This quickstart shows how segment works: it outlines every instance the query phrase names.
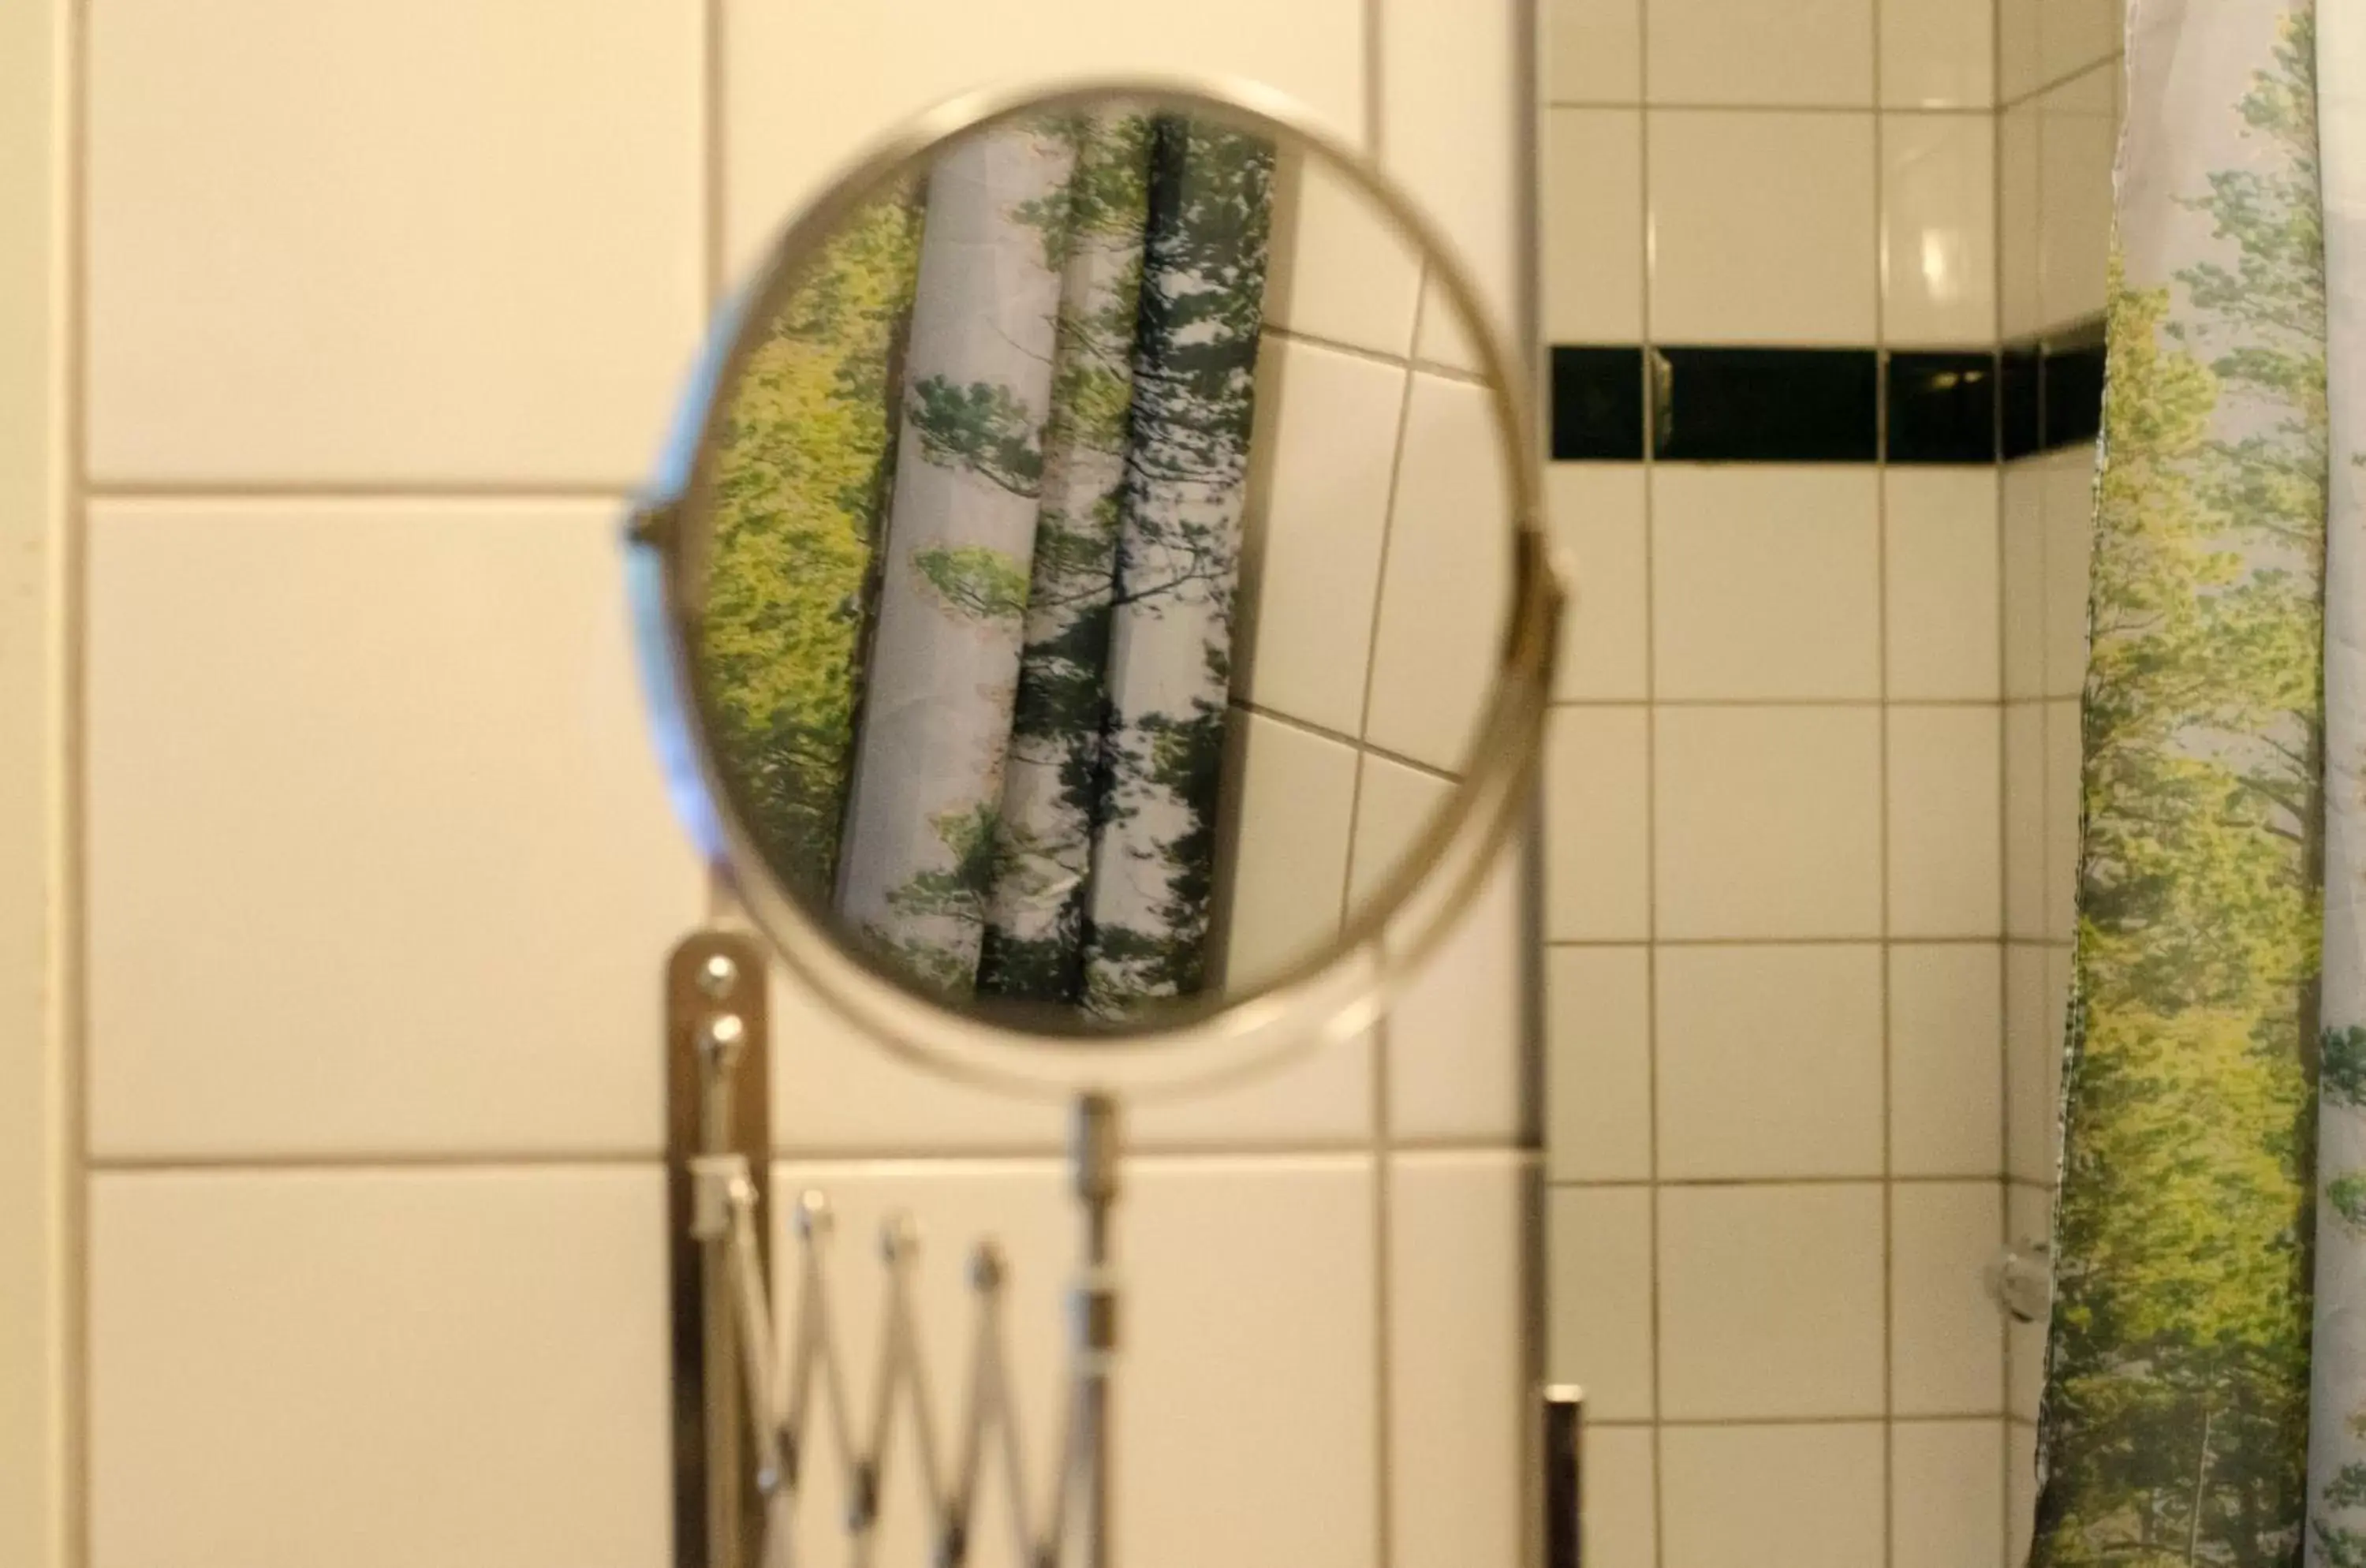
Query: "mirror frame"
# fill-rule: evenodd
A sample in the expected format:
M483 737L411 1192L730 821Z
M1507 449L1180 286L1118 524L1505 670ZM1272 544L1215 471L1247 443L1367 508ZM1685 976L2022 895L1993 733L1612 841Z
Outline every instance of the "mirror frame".
M1065 1099L1083 1089L1149 1099L1171 1098L1238 1082L1369 1027L1473 901L1531 798L1568 595L1546 536L1539 440L1525 368L1486 311L1463 260L1422 209L1372 162L1283 95L1252 82L1223 78L1115 73L961 94L907 122L844 165L781 231L754 278L718 312L653 477L626 520L627 581L661 762L677 812L728 891L793 972L837 1014L897 1057L934 1074L1027 1099ZM714 523L702 503L728 396L749 351L742 326L770 318L844 218L940 145L1013 118L1096 104L1113 96L1191 114L1306 148L1328 160L1397 224L1470 328L1493 404L1513 503L1514 601L1494 689L1459 784L1398 867L1334 940L1245 993L1178 998L1136 1018L1106 1024L1022 1004L960 1003L918 984L841 938L828 918L792 894L759 854L708 747L695 650L699 604Z

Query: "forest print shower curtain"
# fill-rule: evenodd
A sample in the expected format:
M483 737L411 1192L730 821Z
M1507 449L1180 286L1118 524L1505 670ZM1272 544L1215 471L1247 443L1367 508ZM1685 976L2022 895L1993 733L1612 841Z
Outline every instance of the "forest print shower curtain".
M2341 1452L2356 1442L2357 1390L2333 1402L2318 1388L2318 1475L2309 1476L2321 798L2320 687L2326 496L2325 310L2311 6L2304 0L2140 0L2132 17L2090 607L2091 654L2083 707L2084 819L2056 1252L2058 1276L2040 1434L2040 1486L2033 1562L2049 1565L2362 1562ZM2327 1062L2327 1118L2353 1114L2359 1088ZM2328 1237L2349 1224L2331 1204Z
M1261 141L1168 115L1069 114L993 130L948 150L916 188L875 202L815 266L742 379L726 435L705 665L762 849L918 974L940 987L1120 1011L1141 998L1189 994L1203 983L1234 594L1268 236L1272 150Z

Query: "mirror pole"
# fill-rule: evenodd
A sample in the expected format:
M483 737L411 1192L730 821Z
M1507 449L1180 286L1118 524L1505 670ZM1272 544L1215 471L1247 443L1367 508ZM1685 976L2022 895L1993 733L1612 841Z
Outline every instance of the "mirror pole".
M1078 1438L1076 1461L1082 1467L1082 1568L1108 1568L1114 1558L1111 1510L1112 1382L1119 1346L1118 1279L1112 1251L1112 1218L1121 1186L1121 1118L1119 1101L1105 1093L1087 1092L1075 1101L1070 1153L1073 1185L1082 1215L1082 1258L1072 1302L1072 1332L1075 1337Z

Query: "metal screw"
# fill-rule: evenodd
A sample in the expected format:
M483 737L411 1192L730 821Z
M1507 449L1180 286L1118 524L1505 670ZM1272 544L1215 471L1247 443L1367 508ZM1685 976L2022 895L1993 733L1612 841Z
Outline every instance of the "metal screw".
M728 954L718 953L709 955L701 966L696 983L700 991L710 998L718 1000L730 994L739 979L738 966Z
M828 1199L826 1194L817 1190L808 1190L800 1195L796 1209L796 1225L800 1235L810 1238L827 1237L833 1226L833 1217Z
M908 1213L900 1212L890 1216L883 1225L880 1239L882 1261L891 1264L916 1257L918 1249L919 1238L918 1224Z
M1006 1261L998 1245L990 1239L978 1244L973 1254L970 1266L970 1276L973 1288L979 1292L989 1294L1000 1290L1006 1274Z
M704 1054L729 1058L735 1056L745 1039L746 1032L744 1021L735 1013L725 1012L715 1015L705 1022L701 1031L700 1046Z

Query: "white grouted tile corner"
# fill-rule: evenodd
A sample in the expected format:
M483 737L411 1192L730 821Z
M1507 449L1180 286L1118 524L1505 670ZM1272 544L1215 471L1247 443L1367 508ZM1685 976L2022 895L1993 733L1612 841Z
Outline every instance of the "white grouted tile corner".
M1882 188L1883 334L1887 342L1927 346L1989 347L1997 341L1995 142L1991 119L1984 115L1888 113L1881 118Z
M1546 0L1541 19L1547 96L1554 104L1634 104L1642 96L1641 42L1642 6L1630 0Z
M89 13L85 347L90 470L100 480L631 484L655 453L668 400L701 327L701 25L696 8L653 0L561 10L515 0L430 0L391 8L349 0L287 7L260 0L189 6L161 0L110 0Z
M1918 938L1981 938L2000 934L2001 846L2000 841L2001 749L2000 714L1994 705L1892 705L1887 716L1887 919L1891 935Z
M1266 327L1346 344L1398 360L1411 355L1423 279L1422 259L1374 203L1326 158L1286 146L1278 151L1273 199L1273 227L1266 306Z
M1457 929L1444 938L1425 966L1399 997L1385 1024L1389 1069L1388 1133L1399 1142L1442 1141L1532 1147L1538 1114L1523 1031L1523 897L1529 866L1523 843L1516 838L1504 851Z
M1727 1568L1741 1562L1758 1568L1882 1568L1885 1560L1884 1427L1877 1422L1791 1427L1778 1425L1667 1428L1661 1434L1662 1568Z
M1639 941L1651 935L1651 725L1648 711L1639 706L1557 708L1548 717L1545 765L1546 831L1546 934L1549 941Z
M1649 1180L1653 1171L1651 956L1647 945L1550 948L1546 954L1546 1140L1549 1175L1555 1182Z
M1992 468L1891 468L1884 474L1885 672L1887 696L1893 700L1997 701L2000 695L2000 606L1999 479Z
M1875 55L1874 0L1652 0L1647 8L1648 96L1653 104L1784 106L1809 107L1867 107L1874 102Z
M667 805L631 660L614 507L587 502L154 502L96 503L89 524L86 682L88 1063L91 1151L102 1156L658 1151L661 1134L659 964L704 908L705 877Z
M1611 1427L1595 1425L1585 1430L1582 1450L1586 1492L1582 1543L1583 1561L1594 1568L1653 1568L1658 1561L1656 1437L1650 1428L1638 1427Z
M1994 44L1999 0L1879 0L1881 105L1886 108L1945 109L1987 108L1995 103Z
M1545 334L1554 344L1635 342L1641 334L1645 250L1643 241L1642 113L1631 108L1553 108L1545 112L1542 155L1545 198L1542 209Z
M1890 1568L2008 1568L2003 1554L2005 1423L2000 1419L1901 1423L1892 1427L1890 1464L1892 1498Z
M2001 946L1992 942L1898 943L1888 949L1889 1169L1893 1176L1996 1177L2003 1161L2003 1108Z
M1559 1188L1548 1196L1546 1227L1549 1313L1546 1373L1549 1382L1583 1387L1588 1422L1649 1421L1655 1414L1653 1194L1647 1186Z
M90 1561L94 1568L310 1568L332 1542L336 1561L364 1568L437 1564L551 1568L659 1563L670 1551L664 1172L654 1161L641 1167L99 1174L90 1183L88 1327Z
M1889 1276L1891 1326L1890 1404L1899 1416L2000 1416L2005 1333L1996 1304L1984 1289L1983 1269L1996 1254L2005 1229L2002 1185L1991 1179L1978 1181L1901 1183L1892 1190Z
M1564 620L1554 697L1560 701L1641 701L1649 696L1650 625L1648 579L1647 469L1640 464L1556 463L1549 468L1546 478L1549 518L1555 544L1567 552L1576 604Z

